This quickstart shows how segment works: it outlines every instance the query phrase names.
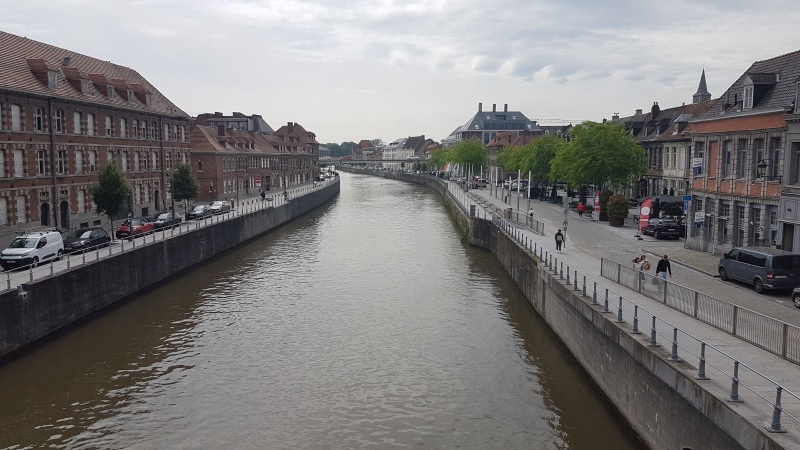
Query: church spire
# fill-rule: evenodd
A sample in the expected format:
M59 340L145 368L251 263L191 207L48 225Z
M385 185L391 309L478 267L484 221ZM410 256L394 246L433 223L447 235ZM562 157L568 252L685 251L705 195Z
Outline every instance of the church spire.
M703 68L699 85L698 90L693 96L693 103L698 103L706 101L711 100L711 94L708 92L706 83L705 72Z

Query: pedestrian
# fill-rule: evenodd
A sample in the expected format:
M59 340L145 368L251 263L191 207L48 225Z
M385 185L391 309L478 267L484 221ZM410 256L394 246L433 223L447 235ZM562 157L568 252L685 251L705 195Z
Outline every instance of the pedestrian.
M632 263L635 270L641 270L641 262L639 257L638 256L633 259Z
M534 216L534 210L531 208L528 212L527 214L529 218L533 218Z
M561 229L558 229L557 233L555 235L555 241L556 247L558 252L561 253L562 246L564 243L564 236L562 233Z
M665 280L667 279L667 275L672 276L671 271L671 266L667 255L664 255L662 259L658 262L656 270L657 276Z
M583 215L584 210L584 206L583 202L579 202L577 206L577 210L579 217L582 217Z
M649 261L646 260L646 255L643 255L639 258L640 262L640 266L642 271L648 271L651 267Z
M262 202L265 201L266 196L265 191L262 191L260 195L261 195L262 201Z

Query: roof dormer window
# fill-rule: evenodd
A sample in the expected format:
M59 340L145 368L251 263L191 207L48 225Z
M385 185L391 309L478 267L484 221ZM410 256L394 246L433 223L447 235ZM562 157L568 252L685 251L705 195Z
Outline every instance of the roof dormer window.
M743 96L743 109L751 109L753 106L753 97L754 89L752 85L744 87Z
M133 91L133 90L128 89L127 92L128 101L130 102L134 102L135 95Z
M116 91L114 87L115 86L109 85L107 87L107 96L109 99L113 99L116 98Z
M49 71L47 72L48 78L48 87L51 89L57 89L58 87L58 79L57 72L53 71Z
M88 79L82 79L81 81L80 79L81 92L84 94L88 94L90 90L90 83Z

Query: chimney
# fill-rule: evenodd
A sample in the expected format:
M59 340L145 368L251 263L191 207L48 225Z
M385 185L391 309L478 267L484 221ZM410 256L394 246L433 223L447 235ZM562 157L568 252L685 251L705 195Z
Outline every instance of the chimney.
M223 115L223 113L221 112L216 112L213 114L217 117L222 117Z
M496 112L496 104L493 104L492 111L492 112Z
M504 112L507 112L508 110L508 104L504 104Z
M288 133L291 134L293 133L294 123L292 122L288 122L287 125Z
M67 56L63 58L63 66L65 67L69 67L71 62L71 58Z
M223 125L218 125L218 131L217 129L218 135L219 136L224 136L225 134L225 126Z
M478 111L479 113L482 112L482 103L479 103L478 106Z
M636 115L641 115L642 113L642 109L637 109L636 111Z

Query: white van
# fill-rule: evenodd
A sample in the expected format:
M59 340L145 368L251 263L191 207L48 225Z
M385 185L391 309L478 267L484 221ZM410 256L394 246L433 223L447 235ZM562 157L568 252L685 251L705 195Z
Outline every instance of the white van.
M63 256L64 250L63 240L61 235L58 231L52 230L29 232L16 237L0 255L0 265L6 270L30 266L35 267L41 262L52 259L60 260Z

